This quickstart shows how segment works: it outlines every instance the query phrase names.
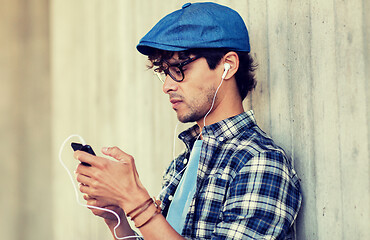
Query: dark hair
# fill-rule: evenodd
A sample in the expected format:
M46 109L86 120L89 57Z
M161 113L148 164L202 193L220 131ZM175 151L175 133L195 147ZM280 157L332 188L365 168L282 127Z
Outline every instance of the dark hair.
M237 85L241 99L244 100L248 93L255 88L256 84L254 73L257 67L257 65L252 58L248 52L242 52L234 51L238 54L239 60L239 68L235 75ZM220 48L204 48L200 49L191 49L183 51L178 52L179 59L186 60L190 58L190 55L194 55L200 57L204 57L206 60L210 69L214 70L224 55L231 51L231 50ZM167 61L173 57L174 52L155 49L154 48L152 54L147 57L151 63L147 68L154 68L154 71L162 72L162 67L163 61Z

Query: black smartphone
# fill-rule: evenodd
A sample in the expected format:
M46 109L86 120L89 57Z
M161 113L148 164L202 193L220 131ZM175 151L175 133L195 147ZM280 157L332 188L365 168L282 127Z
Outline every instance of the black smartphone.
M72 141L71 146L75 152L76 151L78 150L86 152L95 156L96 156L96 155L91 146L89 145L85 145L78 143L73 142ZM84 165L87 166L91 166L91 165L85 162L80 162Z

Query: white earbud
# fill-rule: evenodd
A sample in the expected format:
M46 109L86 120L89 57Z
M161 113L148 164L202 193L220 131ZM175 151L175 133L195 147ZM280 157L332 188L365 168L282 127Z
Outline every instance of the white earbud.
M228 71L231 67L229 63L225 63L224 66L224 72L222 76L222 80L223 79L225 78Z

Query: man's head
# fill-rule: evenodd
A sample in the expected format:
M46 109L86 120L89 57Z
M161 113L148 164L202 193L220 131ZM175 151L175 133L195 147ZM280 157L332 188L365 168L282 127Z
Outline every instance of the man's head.
M179 120L183 122L195 121L204 116L209 108L224 70L223 64L228 63L232 65L227 78L234 82L236 92L242 101L254 87L255 83L253 72L255 68L252 59L249 55L250 48L248 32L243 20L237 12L227 7L213 3L191 3L185 5L180 9L164 17L141 39L137 47L140 52L148 56L155 71L164 73L174 81L166 81L163 88L164 92L169 94L173 107L177 111ZM177 108L182 97L186 98L189 111L181 111ZM189 96L189 91L178 91L179 86L181 90L186 87L191 88L194 96Z
M201 49L190 49L185 51L177 52L173 52L162 50L157 49L152 51L152 54L148 56L149 59L152 65L148 66L152 68L155 72L164 73L164 70L168 68L170 59L172 59L175 54L177 55L181 63L185 63L186 65L180 64L180 68L175 68L174 72L177 70L183 78L179 78L180 82L185 76L183 69L187 64L191 63L193 58L204 58L208 64L210 70L215 70L216 67L221 64L222 61L226 54L230 52L236 53L238 57L238 69L235 74L235 79L241 99L244 100L250 91L254 89L256 82L254 76L254 71L256 67L254 63L252 58L248 52L239 52L231 51L227 49L223 48L203 48Z

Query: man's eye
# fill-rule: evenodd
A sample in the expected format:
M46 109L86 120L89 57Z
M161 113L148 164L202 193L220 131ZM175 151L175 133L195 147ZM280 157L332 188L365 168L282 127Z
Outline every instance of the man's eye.
M179 75L181 75L181 72L179 68L175 67L171 67L169 70L172 74Z

